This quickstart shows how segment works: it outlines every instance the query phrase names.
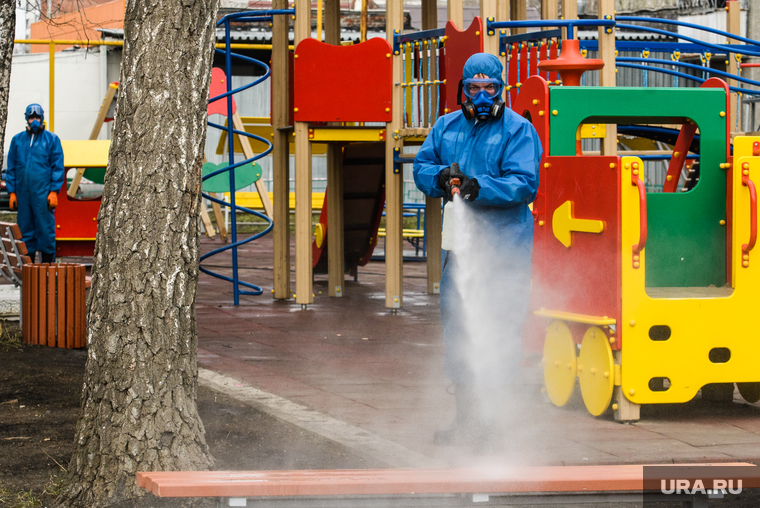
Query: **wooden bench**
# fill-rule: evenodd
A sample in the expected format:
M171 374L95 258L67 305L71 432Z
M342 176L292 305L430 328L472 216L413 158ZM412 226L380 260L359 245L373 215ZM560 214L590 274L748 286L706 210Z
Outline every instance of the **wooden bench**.
M0 237L2 237L2 242L0 242L0 250L2 253L2 258L0 268L0 273L4 278L19 288L22 284L22 273L23 265L31 262L25 243L22 240L22 235L18 224L12 223L0 222Z
M262 471L138 472L136 476L137 485L160 497L213 497L229 499L227 506L247 506L248 499L269 506L313 506L350 507L361 506L374 499L372 506L468 506L481 501L489 505L552 504L565 506L579 504L641 503L644 494L644 465L622 465L617 466L579 466L463 469L318 470ZM659 492L647 493L647 499L681 500L691 502L693 506L706 506L707 495L699 494L666 495ZM744 488L760 488L760 467L756 474L744 479ZM754 466L751 464L692 464L687 466Z

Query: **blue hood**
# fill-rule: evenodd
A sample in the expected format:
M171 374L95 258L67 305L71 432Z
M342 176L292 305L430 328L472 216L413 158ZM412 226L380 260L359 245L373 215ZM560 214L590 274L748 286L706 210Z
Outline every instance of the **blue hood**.
M463 71L463 79L471 79L477 74L484 74L494 79L498 79L501 85L503 91L504 85L502 78L503 66L497 57L488 53L476 53L469 58L465 64Z

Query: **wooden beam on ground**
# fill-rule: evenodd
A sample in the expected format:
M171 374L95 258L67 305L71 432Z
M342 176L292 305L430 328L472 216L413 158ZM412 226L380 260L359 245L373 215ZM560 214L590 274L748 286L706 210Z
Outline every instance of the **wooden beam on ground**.
M291 132L285 129L289 121L289 62L288 37L290 16L280 15L273 18L272 51L272 115L273 137L272 167L273 189L273 243L273 287L275 299L291 299L290 276L290 224L289 201L290 186L289 177L289 147ZM288 9L288 0L274 0L273 9Z
M737 35L741 35L741 8L739 0L730 0L726 2L727 16L727 32ZM729 130L733 132L742 130L741 112L741 108L737 108L737 99L738 95L735 91L730 94L730 121ZM739 64L734 55L727 55L727 64L728 72L735 75L739 75ZM728 79L729 86L737 86L737 81L733 79ZM728 39L726 44L741 44L740 41Z
M308 135L309 124L304 122L295 122L295 201L296 285L296 302L303 307L313 302L312 283L312 204L311 200L312 186L312 161L311 146ZM294 29L296 52L298 44L311 36L310 16L297 16ZM310 0L295 0L296 12L309 13L311 9Z
M615 28L610 29L610 33L607 33L607 28L603 27L599 27L598 31L599 45L599 58L605 62L604 66L600 71L600 85L604 87L612 87L616 86L615 33ZM602 155L611 156L617 155L617 125L609 123L606 127L606 135L602 142ZM614 19L614 12L615 4L614 0L599 0L598 5L598 15L599 19L604 19L606 15Z
M344 293L345 281L344 225L343 214L343 153L341 144L329 143L327 153L327 202L328 214L327 233L328 255L328 294L332 297L342 297ZM326 0L325 9L325 43L333 45L340 45L340 5L339 0Z
M271 218L273 217L273 209L266 186L263 180L261 178L254 183L261 198L264 210L267 216ZM238 134L238 139L246 159L250 159L254 157L254 153L250 143L250 139L246 136ZM233 115L233 125L236 130L243 132L245 132L245 127L237 110Z
M385 181L386 203L386 227L385 250L386 274L386 292L385 307L393 309L401 308L403 301L403 172L394 173L394 162L395 149L401 150L403 146L403 141L392 136L386 136L386 162ZM403 0L388 0L387 5L387 40L392 44L395 31L403 34ZM386 125L386 132L391 133L402 128L403 100L401 86L393 86L393 110L392 121ZM394 83L403 81L402 76L402 57L395 57L392 63L392 78ZM461 26L463 13L461 0L454 0L458 3L459 23L457 27Z

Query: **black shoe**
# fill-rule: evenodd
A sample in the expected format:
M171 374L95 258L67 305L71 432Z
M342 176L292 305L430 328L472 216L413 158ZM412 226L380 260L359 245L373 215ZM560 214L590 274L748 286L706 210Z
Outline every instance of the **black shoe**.
M455 385L454 395L455 397L455 417L451 424L444 429L435 431L433 438L434 444L441 446L452 446L468 444L472 443L473 434L475 409L475 405L474 394L472 390L462 385Z

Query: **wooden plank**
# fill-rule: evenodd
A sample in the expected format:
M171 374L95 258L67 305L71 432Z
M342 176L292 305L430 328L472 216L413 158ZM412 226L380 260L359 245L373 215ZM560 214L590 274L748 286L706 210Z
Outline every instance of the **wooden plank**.
M313 300L312 294L312 208L311 204L312 178L311 144L308 138L308 124L303 122L295 122L295 183L296 205L295 213L296 273L296 302L302 305L311 304ZM296 16L294 31L295 43L297 52L299 43L312 35L309 16ZM310 0L295 0L295 7L297 12L310 12Z
M481 17L483 24L483 28L486 32L483 36L483 51L499 57L499 38L496 32L493 36L489 36L486 28L488 18L492 18L497 19L498 14L497 9L497 0L480 0L480 7ZM547 0L543 0L544 4Z
M427 290L429 294L436 294L440 292L439 287L442 275L442 253L441 246L442 224L442 219L441 198L436 198L426 197L425 204L426 251L427 275Z
M272 205L265 185L262 179L258 179L255 183L258 192L259 192L266 215L271 218L273 215ZM238 138L243 150L244 156L249 160L255 156L248 137L238 134ZM246 131L239 114L237 111L233 115L233 124L234 128L240 131Z
M328 213L327 217L328 269L328 292L330 297L342 297L344 293L345 283L344 220L343 183L343 154L341 145L331 144L328 149L327 172L327 185Z
M46 304L44 281L45 267L42 265L36 265L35 268L36 275L35 282L36 291L32 303L33 308L36 308L36 317L34 325L35 337L35 344L45 344L44 336L45 330Z
M228 234L224 217L221 210L221 206L217 203L212 201L212 208L221 239L225 242L229 241L228 240ZM217 193L210 193L211 196L221 200L221 195Z
M31 288L32 270L31 266L24 266L23 269L22 279L23 283L21 291L22 295L22 336L25 343L31 343L31 308L30 304L32 291Z
M578 0L562 0L561 6L563 18L567 20L572 20L577 19L577 14ZM563 29L563 39L571 38L575 38L573 34L568 35L566 29Z
M386 285L385 307L395 309L403 305L403 240L402 235L403 201L402 197L403 187L403 173L395 174L393 161L396 147L402 152L403 142L387 135L386 140L385 182L386 194L386 227L387 235L385 239ZM387 20L386 25L387 39L392 45L394 33L403 33L403 0L392 0L387 3ZM449 0L449 16L459 28L463 23L463 12L461 0ZM392 121L386 125L386 132L394 132L403 126L403 109L397 106L393 110ZM402 78L402 58L394 58L392 64L393 82L400 82ZM403 97L401 87L393 87L393 105L401 105Z
M66 339L65 326L65 294L66 272L65 265L58 265L57 269L56 284L56 294L57 298L56 307L56 313L57 333L58 343L59 347L63 347L70 348L71 346Z
M74 334L75 328L74 317L75 319L74 310L74 292L75 288L73 283L74 279L74 265L67 265L66 268L66 340L68 344L70 340L73 345L75 342L75 336Z
M557 0L542 0L541 4L542 12L542 19L547 20L554 20L559 18L558 11L558 4ZM552 29L551 27L547 27L543 29L546 30Z
M616 86L616 81L615 28L612 29L612 33L606 33L605 27L599 27L598 31L599 45L599 58L605 62L605 66L599 71L600 81L600 86L607 87L612 87ZM606 127L606 135L603 141L601 150L603 155L610 156L617 155L617 125L609 123ZM605 16L610 16L614 17L615 4L614 0L599 0L598 5L598 18L603 20Z
M333 143L328 145L327 158L327 189L328 211L327 236L328 248L328 294L332 297L343 297L345 285L345 265L343 217L343 154L342 145ZM339 0L326 0L325 11L325 42L334 45L340 45L340 7Z
M74 334L75 340L75 347L78 348L84 347L84 336L85 332L84 319L85 307L84 296L85 292L84 283L85 269L83 265L77 265L74 270L75 278L74 276L75 317L75 330Z
M208 214L206 206L201 199L200 209L201 219L203 223L206 233L209 238L214 239L216 235L216 232Z
M50 347L56 347L56 301L55 297L56 291L56 265L48 265L44 276L47 295L47 345ZM63 347L63 344L58 344L59 347Z
M558 466L506 468L484 475L482 469L420 469L285 471L224 471L136 472L136 484L161 497L277 497L288 496L299 497L408 495L412 492L415 499L425 495L488 493L505 495L534 494L543 493L576 495L591 492L618 493L642 492L644 488L644 465L594 465L588 466ZM743 466L742 479L744 488L760 487L760 469L748 463L690 464L689 466L710 466L715 468ZM569 504L583 503L581 497L566 499ZM327 500L321 499L318 504L324 505ZM693 467L691 474L700 467Z
M726 1L727 26L727 32L737 35L741 35L741 6L739 1ZM737 108L737 92L731 92L729 104L730 110L730 121L729 130L732 132L742 130L741 112L741 108ZM739 64L734 55L728 55L727 59L728 63L728 72L734 75L739 75ZM728 79L728 85L736 87L738 83L735 79ZM743 44L739 41L730 39L726 43L737 44Z
M463 0L447 0L447 10L448 20L452 22L458 30L464 30L464 25ZM390 14L391 7L391 3L400 2L399 9L403 10L403 0L392 0L387 3L388 14ZM394 77L394 82L398 82L401 80ZM390 19L389 15L386 19ZM399 28L400 32L403 28ZM394 101L394 104L399 104Z
M510 20L527 20L527 4L526 0L510 0ZM526 28L513 28L510 32L511 35L526 33Z
M273 202L273 254L273 281L274 299L289 299L291 295L291 285L290 225L289 202L290 187L289 178L289 148L291 133L285 130L289 122L289 57L288 44L290 16L275 16L273 20L272 45L272 89L281 92L272 95L273 150L272 154ZM274 0L273 9L288 9L288 0Z
M423 97L425 108L425 121L420 124L424 127L431 127L436 119L435 112L436 106L435 91L438 89L436 85L422 87L424 91ZM435 68L436 54L431 41L426 41L423 47L423 73L425 81L436 81ZM422 29L425 30L437 28L437 17L438 13L437 4L437 0L422 0Z

